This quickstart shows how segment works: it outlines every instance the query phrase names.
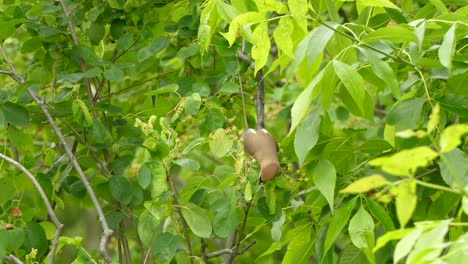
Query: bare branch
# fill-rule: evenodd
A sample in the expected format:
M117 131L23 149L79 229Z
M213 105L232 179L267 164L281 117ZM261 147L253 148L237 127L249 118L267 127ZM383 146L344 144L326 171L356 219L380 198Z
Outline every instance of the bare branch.
M15 264L24 264L21 260L16 257L17 256L9 255L11 256L7 256L3 257L4 262L5 261L8 261Z
M67 143L64 137L56 123L54 119L48 111L45 105L45 103L32 89L28 88L27 91L32 98L38 105L41 108L60 141L72 164L79 176L98 214L99 221L103 230L99 247L101 254L108 263L111 263L112 261L106 250L107 241L113 232L108 226L105 216L97 198L90 184L76 158Z
M35 188L39 193L47 209L50 218L56 227L56 231L53 239L50 253L50 257L48 263L53 264L54 263L55 255L57 248L60 235L63 228L63 224L59 220L56 215L43 189L39 183L35 178L23 165L7 156L1 153L0 154L0 158L6 161L17 168L21 170L30 180L33 184Z
M44 100L39 97L31 88L27 88L27 92L31 97L38 105L46 116L49 122L60 141L72 164L79 176L97 212L103 231L100 242L99 248L101 254L106 261L106 262L111 263L112 261L106 249L107 242L113 231L109 228L102 209L92 188L82 169L72 151L68 145L64 137L56 123L54 119L49 112L45 104ZM16 72L14 65L10 62L8 58L4 52L3 48L0 44L0 51L5 61L9 66L12 73L10 76L19 83L24 83L24 79Z
M227 254L231 254L234 252L230 249L226 248L224 249L210 253L209 253L206 255L207 259L213 258L216 257Z

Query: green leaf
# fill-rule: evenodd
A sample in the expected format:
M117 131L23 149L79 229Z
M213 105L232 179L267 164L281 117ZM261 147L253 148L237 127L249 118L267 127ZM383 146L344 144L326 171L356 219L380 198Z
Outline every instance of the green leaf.
M196 161L191 159L185 158L180 158L178 159L173 161L173 163L174 163L184 168L185 168L197 171L198 170L200 169L200 164Z
M457 148L456 148L448 152L442 153L440 163L440 171L442 178L445 182L448 185L455 189L461 190L465 186L467 186L468 182L468 155L464 152Z
M383 176L378 174L377 174L372 175L367 177L361 178L347 186L347 187L340 191L340 193L360 193L367 192L373 189L379 188L386 185L390 184L390 182L386 180Z
M308 32L307 27L307 19L306 15L308 10L308 5L307 0L288 0L288 4L291 15L304 33Z
M393 253L394 263L398 263L398 261L402 260L413 248L414 245L419 236L422 234L422 229L418 228L414 230L404 236L398 243L395 248L394 255Z
M439 224L430 230L423 233L417 240L412 251L411 250L407 259L408 263L433 263L437 259L444 249L446 243L444 239L449 229L449 222L452 220L447 220L439 222Z
M212 231L212 226L210 221L207 216L207 212L203 209L194 204L190 203L188 205L181 208L184 217L188 225L193 233L199 237L204 238L210 238Z
M231 94L239 92L240 89L239 84L232 82L224 82L219 91L219 93L227 94Z
M364 253L365 253L371 263L375 263L373 252L374 238L374 223L372 218L366 210L361 206L357 213L353 217L350 221L348 229L351 239L352 243Z
M25 239L25 230L22 228L13 228L15 229L4 230L0 230L0 253L2 248L6 250L7 251L15 251L19 249L23 243Z
M414 129L418 127L421 122L421 115L424 102L424 98L414 98L402 101L394 105L387 117L387 122L388 124L396 127L396 131L399 131L409 129Z
M92 146L101 149L110 147L112 144L112 137L111 135L104 125L99 119L95 119L89 131L89 139Z
M201 99L200 94L196 93L193 93L185 102L184 107L185 105L185 112L190 115L195 115L199 111L201 104Z
M152 246L152 248L153 254L158 261L158 262L163 263L169 261L174 257L179 245L180 240L178 236L174 234L166 232L159 234L156 238Z
M429 0L430 3L435 7L443 14L448 13L449 11L445 5L441 0Z
M255 67L254 74L256 75L259 70L263 68L266 64L270 50L270 42L268 32L268 22L261 22L255 29L252 36L253 40L253 44L251 52L253 61L254 59Z
M152 176L153 174L151 170L152 167L151 162L147 162L143 163L138 171L138 183L145 191L151 183Z
M117 50L122 51L127 49L130 48L134 41L133 38L133 34L132 32L128 32L121 36L117 42L116 47Z
M399 229L391 231L388 231L378 238L377 242L374 248L374 252L378 251L380 249L385 246L388 242L394 240L398 240L402 238L415 229L413 228L409 229Z
M117 82L122 80L125 76L124 72L117 67L113 65L107 70L105 70L104 75L104 77L108 80L112 82Z
M466 233L462 235L456 240L454 242L450 247L449 251L448 252L444 257L445 262L448 263L463 263L467 258L468 260L468 252L466 249L466 242L468 239L468 233Z
M25 229L24 228L25 239L21 247L21 248L27 252L31 252L32 249L37 249L37 256L40 257L46 253L48 249L48 241L45 233L41 225L36 222L32 221L27 223Z
M364 37L363 40L366 43L370 43L376 41L385 40L390 41L396 43L409 42L413 42L417 43L417 39L412 31L402 26L397 25L395 26L385 27L378 29Z
M223 113L220 110L216 109L212 109L214 110L209 110L206 115L205 121L205 125L208 130L212 131L222 127L224 123L224 119L225 117Z
M160 94L169 93L173 93L178 91L179 87L178 85L174 83L175 84L169 84L161 87L155 90L150 91L144 94L147 96L155 96Z
M369 162L370 165L375 166L380 166L382 170L388 173L399 176L409 176L414 174L419 167L424 167L430 164L439 154L427 146L423 146L421 147L417 147L412 149L404 150L389 156L374 159Z
M468 133L468 124L455 124L445 128L441 135L440 140L440 141L441 152L448 152L452 150L458 146L462 142L460 138L465 134Z
M324 255L320 257L323 259L326 253L330 248L333 244L345 226L349 219L352 211L356 204L357 196L347 202L342 206L337 209L331 219L330 224L327 231L323 251Z
M118 201L125 205L126 205L131 201L132 197L132 192L133 194L132 188L128 179L122 176L113 176L110 180L109 184L111 193L113 198Z
M217 212L214 219L213 226L214 233L219 237L224 238L226 238L233 233L238 223L238 218L235 210L232 210L230 206L226 206Z
M282 229L283 225L285 222L286 218L284 213L282 213L280 219L274 222L273 222L271 230L271 236L274 242L278 243L279 242L280 242L282 235Z
M386 232L387 232L391 231L395 229L394 223L388 212L378 203L366 196L366 200L368 205L369 210L374 217L381 223Z
M316 144L318 140L319 136L319 129L321 118L321 113L322 111L320 106L309 113L307 117L297 128L294 140L294 148L299 161L299 165L302 167L305 160L309 152Z
M466 96L454 94L447 94L443 96L436 99L440 104L440 105L443 109L456 114L460 116L467 117L468 117L468 97Z
M14 125L21 126L28 126L30 122L29 118L30 119L28 110L22 105L8 101L4 103L3 102L2 108L3 114L6 122Z
M393 96L398 99L400 98L400 89L399 84L395 75L391 67L385 62L380 59L371 52L365 49L359 49L367 58L374 72L379 78L385 82L392 92Z
M293 42L291 37L291 33L293 30L294 26L290 18L288 17L284 17L279 20L278 25L273 34L274 39L278 47L278 49L282 51L285 55L289 57L294 58L294 55L292 51L293 49Z
M166 171L164 167L161 163L154 161L150 162L146 162L147 165L151 171L152 178L151 187L151 196L153 199L157 199L162 194L166 191L168 190Z
M105 24L101 22L92 22L90 26L88 32L88 36L90 41L92 45L96 45L100 43L100 42L103 38L105 34Z
M231 150L233 143L232 141L223 129L217 129L211 138L209 142L209 146L211 151L215 156L219 157L223 157Z
M364 80L360 75L357 70L356 70L351 66L339 61L335 60L334 59L333 64L336 73L351 96L353 100L360 109L361 113L365 113L364 104L365 96L366 92L364 86Z
M183 149L182 154L184 155L190 153L190 152L198 147L203 144L207 142L208 141L204 138L196 138L192 141Z
M208 48L212 37L219 22L219 18L218 9L223 9L219 6L229 6L222 3L220 3L216 0L210 0L205 3L200 16L200 25L198 31L198 42L200 46L200 52L203 57Z
M416 182L412 180L406 181L397 186L397 193L395 201L396 210L399 222L400 222L400 227L402 228L407 224L411 217L416 207L417 202L416 187Z
M367 7L385 7L390 8L399 9L398 6L397 6L390 1L388 0L358 0L356 1L357 9L360 11Z
M306 115L313 97L312 97L314 89L321 80L323 76L323 71L321 71L312 81L307 87L297 98L294 103L291 110L291 127L289 131L290 136L294 130L304 117Z
M11 35L15 34L16 30L19 26L16 25L21 24L24 22L24 19L7 19L9 20L0 21L0 38L1 40L5 40L11 36Z
M333 214L334 208L334 193L336 181L336 171L334 165L330 161L326 160L319 160L317 164L312 171L312 175L314 180L315 185L328 202L329 206Z
M144 210L138 218L138 234L140 238L145 246L149 246L153 243L155 234L154 229L155 231L158 227L159 223L159 219L158 219L152 215L149 211L145 210Z
M282 264L292 264L307 263L309 260L313 252L312 251L314 243L313 228L308 226L305 228L301 228L300 232L292 238L287 247L286 253L284 255L282 262Z
M446 33L444 36L443 40L439 48L438 53L440 63L445 67L449 69L451 69L453 56L455 52L455 43L456 45L455 36L455 32L457 25L455 22ZM436 0L430 0L432 1L430 2L434 1ZM445 7L443 4L441 5Z
M19 150L24 151L31 151L34 149L33 138L30 133L27 133L27 131L23 129L19 129L19 128L11 124L8 128L8 136L9 142Z
M263 15L257 12L248 12L238 16L234 19L232 21L229 26L229 31L226 33L221 33L228 41L230 47L233 44L241 27L248 23L256 23L261 21L265 18L264 17Z
M362 152L372 156L377 155L383 153L392 149L392 146L385 140L376 139L374 140L368 140L358 149Z

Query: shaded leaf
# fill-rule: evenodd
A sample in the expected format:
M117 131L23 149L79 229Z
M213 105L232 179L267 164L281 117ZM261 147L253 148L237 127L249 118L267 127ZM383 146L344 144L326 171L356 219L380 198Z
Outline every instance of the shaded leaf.
M299 125L296 130L294 141L294 148L299 161L299 165L302 167L305 160L309 152L316 144L318 140L319 136L319 129L321 118L322 109L319 107L309 113L307 117Z
M208 219L206 211L194 204L190 203L188 205L181 208L182 212L185 219L192 232L199 237L204 238L210 238L212 231L212 226L210 220Z
M314 180L315 185L328 202L329 206L333 214L334 208L334 193L336 181L336 171L334 165L330 161L326 160L319 160L317 164L312 171L312 175Z

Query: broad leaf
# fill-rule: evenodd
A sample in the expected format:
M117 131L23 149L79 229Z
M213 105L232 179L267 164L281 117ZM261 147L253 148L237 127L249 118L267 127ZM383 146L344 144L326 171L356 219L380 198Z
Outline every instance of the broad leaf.
M358 193L367 192L373 189L379 188L386 185L390 184L390 182L386 180L383 176L378 174L375 174L370 176L362 178L352 183L342 190L341 189L340 193Z
M307 118L297 127L295 136L294 141L294 148L299 161L299 165L302 167L309 151L315 146L318 140L319 136L319 129L321 117L322 108L316 108L308 114Z
M326 199L329 205L333 214L334 208L334 193L336 181L336 171L334 165L330 161L326 160L319 160L317 164L311 172L314 180L314 184Z
M411 217L416 207L417 200L416 189L416 182L409 180L411 181L406 181L400 184L397 188L397 194L395 203L396 207L397 215L400 223L400 227L403 228L407 224Z
M210 238L212 231L212 226L210 221L207 216L207 214L205 210L195 205L196 204L189 203L188 205L181 208L183 215L188 225L194 234L202 238Z

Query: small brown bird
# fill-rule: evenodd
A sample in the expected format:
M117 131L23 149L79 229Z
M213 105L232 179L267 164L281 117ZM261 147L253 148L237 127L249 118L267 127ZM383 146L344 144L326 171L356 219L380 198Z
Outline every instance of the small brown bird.
M275 176L279 169L278 153L279 151L277 143L268 131L264 129L258 130L250 129L246 129L243 136L243 143L245 152L252 156L256 160L260 163L261 169L260 174L260 178L263 182L271 180Z

